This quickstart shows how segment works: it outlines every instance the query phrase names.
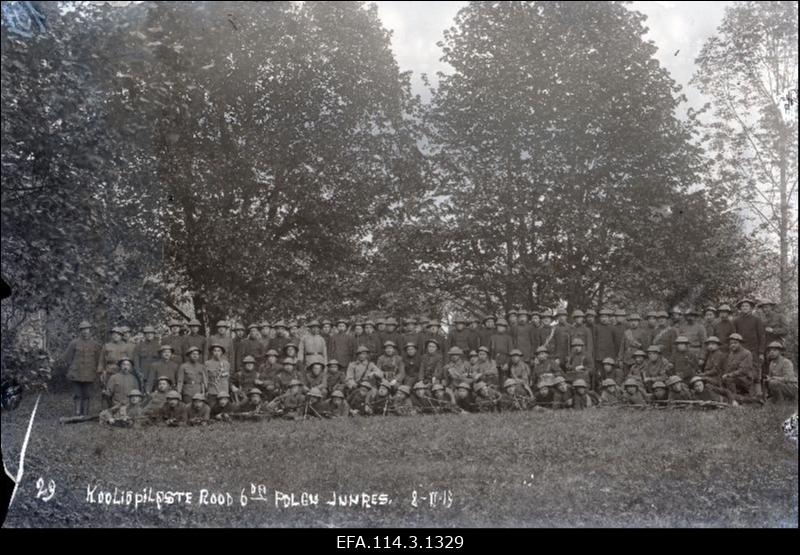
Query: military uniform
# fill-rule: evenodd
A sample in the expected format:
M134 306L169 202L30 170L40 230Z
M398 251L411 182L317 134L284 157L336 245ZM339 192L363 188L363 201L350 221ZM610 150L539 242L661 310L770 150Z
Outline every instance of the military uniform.
M379 357L376 364L383 374L384 378L389 381L394 381L395 379L398 383L402 383L405 377L405 368L402 357L396 353L390 356L385 353Z
M771 397L773 401L779 402L785 399L794 400L798 398L798 380L791 361L782 355L775 359L769 361L767 386Z
M305 395L301 392L295 393L288 391L280 395L268 403L266 409L273 414L279 414L285 418L296 418L301 417L305 406Z
M93 339L84 339L80 337L70 341L64 356L64 360L68 368L67 377L74 385L73 397L77 406L76 413L88 416L92 385L97 381L98 376L97 372L102 348L99 342ZM87 322L82 327L91 327Z
M101 351L97 369L98 373L106 372L108 374L112 374L117 371L118 366L118 362L124 358L127 358L133 361L134 354L132 346L128 343L122 341L116 342L111 341L105 344Z
M205 344L207 346L217 344L223 347L224 352L221 358L226 360L231 363L236 361L236 353L233 338L226 335L216 334L209 337ZM190 343L189 338L193 336L187 336L187 349ZM201 351L201 353L205 353L207 351ZM202 360L207 360L207 357Z
M581 339L584 344L583 352L590 360L594 360L593 354L594 350L594 342L592 330L584 324L579 326L577 325L573 326L570 331L570 344L576 339Z
M380 335L376 332L371 333L365 333L361 344L370 350L370 361L375 362L380 354L383 350L383 343L381 342Z
M182 426L187 424L187 408L185 404L178 402L177 406L173 407L168 403L163 406L158 416L158 423L169 426Z
M693 352L689 351L679 352L681 351L674 351L671 360L672 368L672 372L683 380L687 381L699 373L700 369L699 363L697 357Z
M149 341L145 340L138 344L134 350L134 365L142 381L141 386L143 391L150 389L154 380L158 375L152 371L152 365L160 360L160 342L157 338Z
M186 354L186 351L191 348L198 348L201 355L200 362L204 362L207 358L206 344L207 345L206 339L203 335L191 333L182 337L181 347L183 348L183 362L187 362L190 360ZM177 348L178 346L168 343L172 346Z
M338 361L345 369L355 357L357 347L354 336L346 332L344 333L338 333L331 335L330 342L330 350L327 352L329 357Z
M364 388L359 385L350 395L347 399L347 402L351 409L361 416L368 415L371 410L370 404L374 393L372 389L364 390ZM352 367L355 363L351 363Z
M499 405L500 401L500 394L483 382L478 382L478 387L473 398L473 404L475 411L481 413L494 412L498 412L500 409Z
M526 362L530 361L533 357L533 353L539 345L538 329L529 323L517 325L513 335L512 348L516 348L522 352L522 360Z
M754 382L756 375L754 371L753 356L750 351L742 347L737 352L729 351L725 366L727 371L727 378L723 378L723 383L727 389L736 394L745 395L749 395L751 386Z
M573 390L571 398L571 408L577 410L582 410L596 406L597 402L595 400L588 391L583 393L578 392L577 390Z
M645 386L649 388L654 381L666 381L671 372L671 366L663 356L654 361L645 360L642 370Z
M766 343L766 333L764 323L757 317L751 314L739 316L734 322L735 331L742 336L742 347L750 351L753 355L753 362L757 364L759 355L764 354Z
M234 369L239 371L242 367L243 361L245 357L250 356L255 359L257 368L264 364L266 351L263 340L252 338L251 336L240 341L236 347L236 363Z
M203 393L208 383L208 378L206 374L204 363L198 362L194 363L190 361L182 364L178 369L177 384L176 390L182 395L183 400L187 403L191 402L191 398L197 393Z
M456 346L466 353L472 350L472 338L473 334L467 328L461 329L463 330L454 329L449 333L446 344L446 349L449 349ZM476 346L473 350L477 350Z
M599 369L601 362L604 358L615 358L618 354L620 350L620 346L617 333L612 325L608 324L604 324L597 322L594 327L594 353L595 363Z
M407 351L404 351L403 361L405 376L402 382L407 385L412 386L416 383L421 380L421 358L417 351L413 357L408 355Z
M230 394L230 389L231 367L230 361L224 359L216 360L212 358L206 361L205 366L205 373L207 381L207 389L206 394L209 396L211 405L216 404L216 397L221 393Z
M538 357L534 359L530 375L530 381L527 383L536 384L542 379L542 376L551 375L554 377L562 374L560 367L555 362L555 361L549 358L542 361ZM516 375L511 377L519 379Z
M520 384L531 385L531 370L528 364L521 360L519 360L516 364L512 363L509 364L508 375L511 379L516 379Z
M721 319L715 324L713 336L719 338L721 344L720 349L726 354L728 353L729 345L728 339L731 334L736 333L734 322L730 319Z
M478 362L474 369L474 372L482 377L482 379L490 385L499 386L499 373L495 362L488 358L487 360Z
M169 360L165 360L161 358L150 365L150 375L145 377L147 383L152 385L151 390L154 390L157 384L157 380L151 379L154 377L165 376L169 379L171 384L176 384L178 375L179 364L175 361L176 355L173 354L172 358Z
M711 384L720 387L722 386L722 376L725 372L725 367L727 356L720 348L717 351L709 352L704 362L703 371L699 375Z
M636 328L627 328L623 334L620 352L618 358L622 363L626 369L634 364L633 353L638 350L645 350L650 346L652 339L651 331L646 328L638 327Z
M490 349L491 358L495 360L499 370L502 374L504 365L509 364L510 358L510 353L514 348L512 337L506 332L495 332L491 338L489 347Z
M110 400L112 405L123 405L128 403L128 396L131 391L138 389L138 381L132 373L126 373L121 371L112 375L107 381L106 388L109 393Z
M655 330L652 345L660 347L662 356L668 359L671 357L674 343L678 336L678 333L676 328L669 326L658 326Z
M187 407L187 421L189 425L203 425L208 423L210 419L210 415L211 411L209 405L204 402L198 407L193 403Z
M442 368L441 374L437 378L439 382L451 388L455 385L469 379L469 366L467 362L461 359L456 362L447 362Z
M565 377L568 382L571 383L578 379L582 379L589 382L593 367L593 361L587 352L583 351L581 353L577 353L573 350L567 360L566 367Z
M345 379L349 385L358 384L362 381L366 380L374 382L383 378L383 372L372 362L368 360L363 362L358 360L351 362L347 369Z
M566 324L559 324L554 327L553 346L553 357L559 361L559 367L561 370L565 370L571 349L571 328Z
M692 324L684 323L679 329L680 335L686 337L689 342L689 352L693 354L697 360L703 358L704 352L704 347L707 336L705 325L699 321Z

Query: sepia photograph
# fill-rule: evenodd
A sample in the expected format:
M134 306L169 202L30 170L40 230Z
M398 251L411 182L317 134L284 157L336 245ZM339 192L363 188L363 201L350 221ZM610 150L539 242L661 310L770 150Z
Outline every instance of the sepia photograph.
M787 1L2 1L2 286L2 529L299 529L332 534L328 549L475 549L470 529L798 528L798 3Z

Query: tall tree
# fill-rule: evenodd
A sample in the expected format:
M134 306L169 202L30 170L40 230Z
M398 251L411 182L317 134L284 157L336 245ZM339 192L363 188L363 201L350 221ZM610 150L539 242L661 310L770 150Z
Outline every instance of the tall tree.
M780 300L785 307L791 304L791 288L796 282L798 115L797 99L798 79L798 6L796 2L738 2L728 7L716 35L706 41L697 60L698 68L691 82L712 99L715 118L708 126L710 147L714 155L717 185L738 202L754 217L758 227L779 249Z

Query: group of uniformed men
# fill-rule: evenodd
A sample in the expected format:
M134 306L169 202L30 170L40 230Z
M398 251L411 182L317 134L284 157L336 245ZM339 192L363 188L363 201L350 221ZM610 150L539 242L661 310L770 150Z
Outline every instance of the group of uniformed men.
M791 361L783 355L787 324L773 302L759 302L760 317L752 313L757 303L745 298L737 303L736 316L728 304L705 309L703 315L693 309L647 312L643 318L623 310L573 311L571 322L565 309L540 311L512 310L504 317L455 317L446 335L437 320L404 319L401 328L396 319L312 321L302 328L296 322L254 323L247 327L217 321L217 333L208 337L199 333L203 325L194 318L185 327L177 320L169 321L169 334L159 338L155 328L144 326L142 340L134 344L127 327L112 327L110 341L101 345L91 337L92 323L80 323L80 337L71 342L65 356L74 388L75 415L88 416L92 385L99 382L104 406L101 422L191 424L249 416L299 418L379 414L399 414L569 408L580 409L596 405L623 404L643 405L685 401L739 404L797 399L797 378Z

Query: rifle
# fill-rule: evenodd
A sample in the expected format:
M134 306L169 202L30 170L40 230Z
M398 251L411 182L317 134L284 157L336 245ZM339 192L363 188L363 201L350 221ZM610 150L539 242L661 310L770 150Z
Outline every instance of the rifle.
M99 415L81 415L83 416L60 417L59 422L60 424L64 424L79 423L99 420Z

